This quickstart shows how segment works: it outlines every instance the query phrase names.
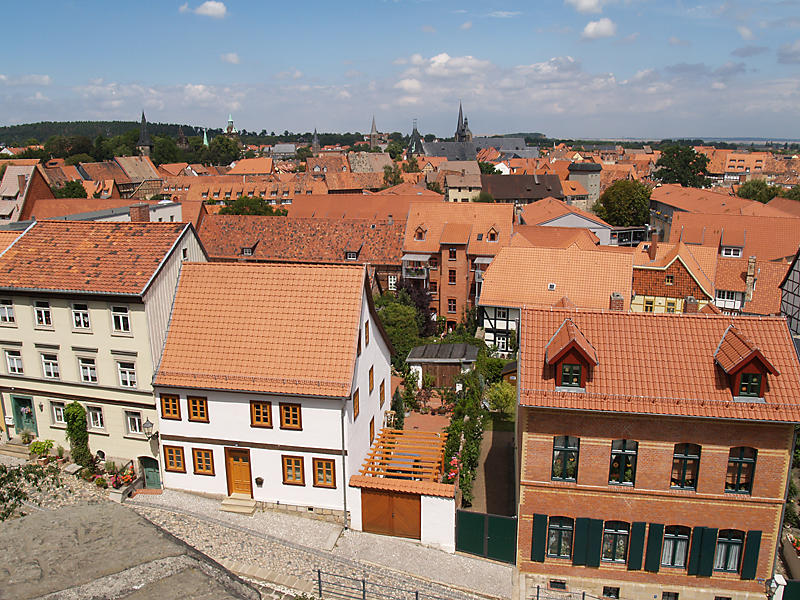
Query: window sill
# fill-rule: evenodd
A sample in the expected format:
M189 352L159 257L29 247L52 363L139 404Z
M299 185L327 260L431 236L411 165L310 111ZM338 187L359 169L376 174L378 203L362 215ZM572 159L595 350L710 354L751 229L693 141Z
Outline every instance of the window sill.
M726 494L736 495L741 496L750 496L752 492L748 491L727 490L727 489L723 492Z
M18 328L18 324L15 322L0 322L0 327L7 328L14 328L14 329Z
M122 435L125 440L126 439L134 440L139 441L148 441L146 436L143 434L130 433Z
M55 330L54 326L36 325L32 328L37 331L55 331Z
M103 436L108 437L110 437L110 433L109 433L105 430L92 429L90 428L86 431L90 434Z
M298 486L305 486L305 483L303 482L295 482L283 481L284 486L285 485Z
M133 338L134 336L132 332L112 331L110 335L112 337Z
M91 334L94 332L90 329L78 328L72 328L72 333L81 334Z
M698 488L694 487L693 487L671 486L670 486L669 490L679 491L692 492L696 492ZM664 566L666 565L661 565Z
M577 483L577 480L574 478L559 478L551 477L551 481L559 483Z
M556 392L582 393L586 393L586 387L562 386L556 386Z
M66 423L53 423L50 425L51 429L57 429L66 430Z
M633 488L635 487L634 483L630 482L615 482L609 481L608 484L610 486L615 486L622 487Z

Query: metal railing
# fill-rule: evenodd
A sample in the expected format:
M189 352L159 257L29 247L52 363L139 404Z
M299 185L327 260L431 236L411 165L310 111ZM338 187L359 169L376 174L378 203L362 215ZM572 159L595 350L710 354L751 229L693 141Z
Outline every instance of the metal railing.
M422 593L417 590L404 589L368 581L366 578L356 578L330 573L317 569L317 596L321 599L372 600L451 600L463 598L462 594L452 597L438 596Z

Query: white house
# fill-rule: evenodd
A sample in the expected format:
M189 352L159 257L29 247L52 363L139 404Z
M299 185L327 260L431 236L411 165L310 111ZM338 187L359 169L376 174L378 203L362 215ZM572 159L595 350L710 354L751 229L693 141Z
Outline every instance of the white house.
M389 407L391 347L374 310L365 267L353 265L331 266L306 265L209 263L186 265L181 275L164 352L154 383L160 407L159 433L164 461L163 486L225 498L234 494L257 501L343 514L349 507L347 480L360 467Z
M527 225L537 225L578 228L586 228L598 237L601 245L612 245L612 231L614 227L593 214L554 198L546 198L537 202L528 204L524 207L520 216L520 223Z

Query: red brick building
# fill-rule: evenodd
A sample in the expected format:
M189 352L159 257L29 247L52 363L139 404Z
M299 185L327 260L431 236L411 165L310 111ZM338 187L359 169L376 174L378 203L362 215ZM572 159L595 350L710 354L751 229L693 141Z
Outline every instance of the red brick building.
M611 312L527 309L522 312L519 366L518 461L519 493L518 568L521 597L535 597L536 587L584 591L598 597L675 599L761 598L774 572L794 440L794 424L800 420L800 366L784 319L733 317L709 314L695 317Z

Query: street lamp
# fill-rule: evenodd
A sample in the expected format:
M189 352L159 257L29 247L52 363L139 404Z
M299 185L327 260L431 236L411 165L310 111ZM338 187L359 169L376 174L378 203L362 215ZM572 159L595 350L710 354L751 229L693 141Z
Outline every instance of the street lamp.
M150 421L148 416L143 425L143 430L146 437L148 441L154 437L158 438L158 432L153 432L154 424Z

